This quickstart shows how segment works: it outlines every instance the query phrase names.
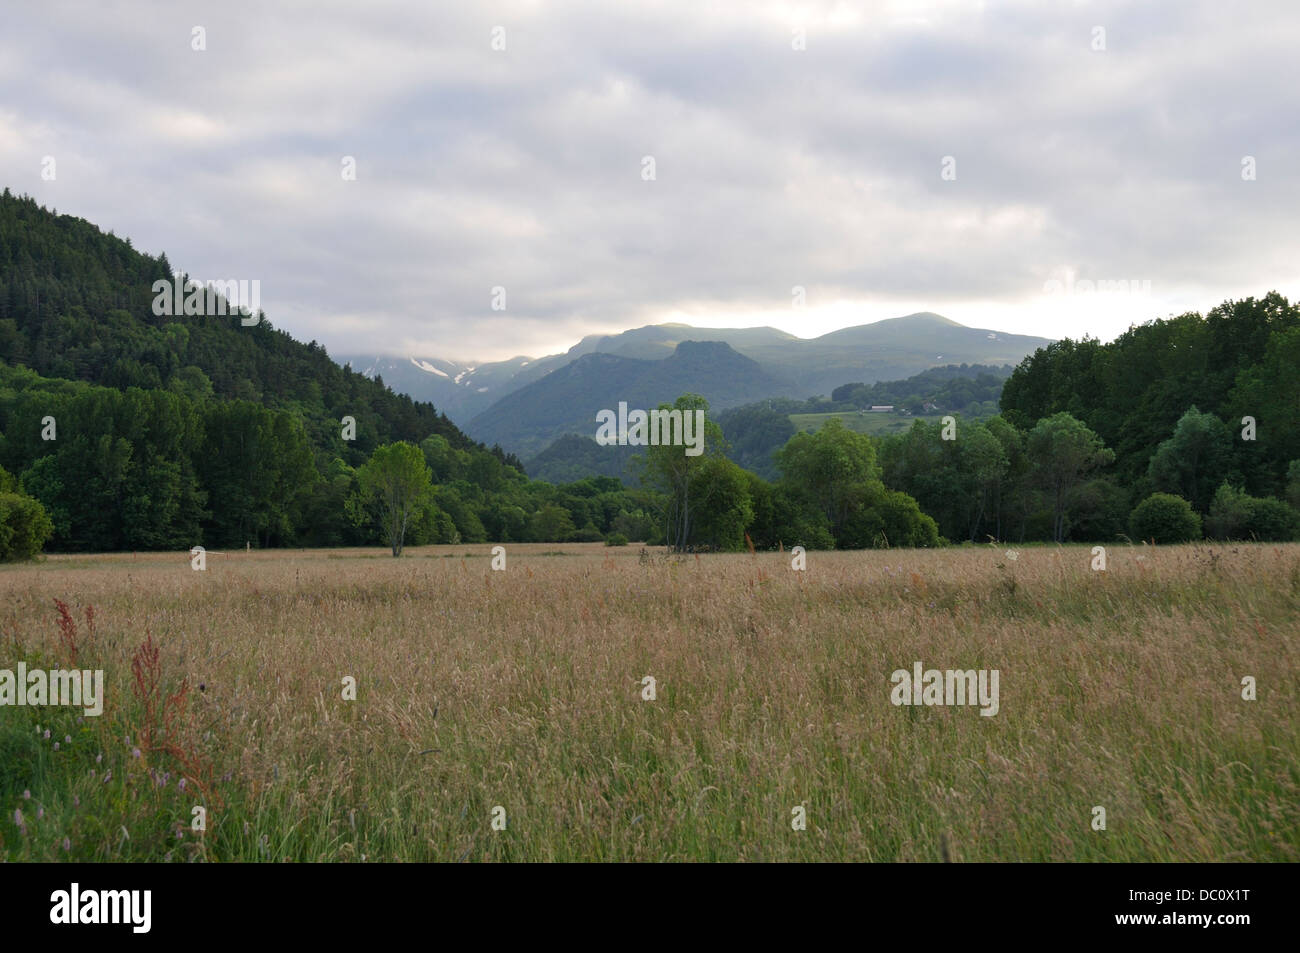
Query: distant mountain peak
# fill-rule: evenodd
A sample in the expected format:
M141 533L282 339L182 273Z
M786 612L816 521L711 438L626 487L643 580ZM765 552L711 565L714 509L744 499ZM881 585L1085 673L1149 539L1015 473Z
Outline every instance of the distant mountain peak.
M685 340L678 343L666 361L728 361L750 365L758 368L758 364L740 353L725 341L705 341Z
M945 326L962 328L967 326L934 312L925 311L874 322L871 324L887 324L891 322L899 322L940 324Z

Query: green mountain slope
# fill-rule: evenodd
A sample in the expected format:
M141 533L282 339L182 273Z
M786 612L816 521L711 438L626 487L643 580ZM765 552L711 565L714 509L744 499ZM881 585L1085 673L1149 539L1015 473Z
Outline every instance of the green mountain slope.
M679 344L670 357L660 360L645 360L601 352L590 353L506 397L470 423L471 433L523 455L539 451L562 434L595 435L597 413L603 409L617 410L620 400L632 408L650 409L690 391L706 397L713 412L753 400L789 386L723 342L686 342Z
M570 483L593 477L612 477L630 486L638 485L639 479L629 466L629 460L643 448L628 446L604 446L596 443L593 437L567 433L557 439L537 455L525 460L525 466L532 478L558 484Z

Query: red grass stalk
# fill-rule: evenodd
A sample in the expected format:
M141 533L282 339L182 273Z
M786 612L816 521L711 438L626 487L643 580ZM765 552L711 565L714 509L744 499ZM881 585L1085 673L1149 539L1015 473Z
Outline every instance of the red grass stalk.
M59 614L58 624L60 645L67 659L70 666L75 667L78 653L77 638L77 624L71 613L67 604L56 598L54 602Z
M191 716L187 716L188 679L183 679L175 692L165 693L161 687L162 675L159 649L148 632L145 641L137 648L132 661L133 691L143 707L143 721L137 733L142 750L167 754L176 760L183 775L189 779L204 797L221 804L213 789L212 764L198 752L194 739L195 732Z

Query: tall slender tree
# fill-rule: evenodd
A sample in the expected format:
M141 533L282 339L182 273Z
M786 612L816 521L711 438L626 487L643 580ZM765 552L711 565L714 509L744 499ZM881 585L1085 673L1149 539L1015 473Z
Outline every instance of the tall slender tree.
M403 550L407 528L414 514L432 492L431 474L421 449L408 442L400 441L379 447L375 450L370 459L358 472L362 490L379 501L382 513L383 527L394 557L399 557Z

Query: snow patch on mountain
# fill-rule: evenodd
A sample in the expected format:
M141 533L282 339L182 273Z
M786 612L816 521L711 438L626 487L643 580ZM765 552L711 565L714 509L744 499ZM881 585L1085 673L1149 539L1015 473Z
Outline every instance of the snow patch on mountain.
M448 374L427 362L413 358L411 358L411 363L425 371L447 378Z

